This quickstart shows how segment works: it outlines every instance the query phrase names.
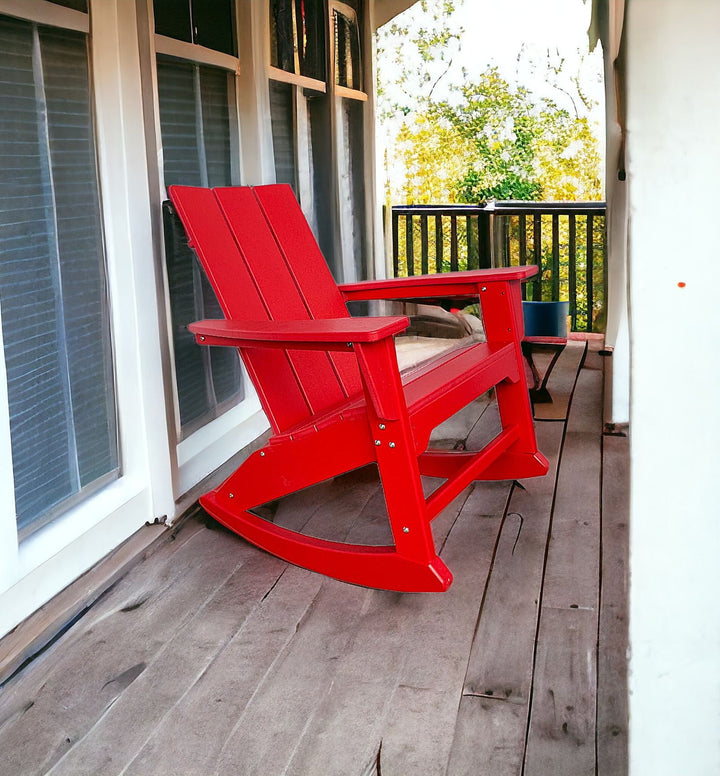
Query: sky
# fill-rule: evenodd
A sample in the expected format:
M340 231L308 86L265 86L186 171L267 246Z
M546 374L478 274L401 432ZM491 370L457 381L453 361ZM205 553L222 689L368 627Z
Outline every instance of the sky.
M551 96L557 100L563 99L556 90L548 89L541 68L532 73L530 63L534 60L539 64L543 62L549 49L557 62L557 50L565 59L568 72L580 72L584 85L598 102L603 100L602 71L602 55L599 47L592 53L588 52L587 30L590 22L591 3L581 0L489 0L465 0L459 4L454 17L464 29L464 44L458 54L458 65L464 66L470 73L480 73L489 64L496 64L504 76L510 80L519 77L524 84L543 96ZM517 57L524 46L523 63L518 64ZM582 66L579 52L583 52L586 60Z

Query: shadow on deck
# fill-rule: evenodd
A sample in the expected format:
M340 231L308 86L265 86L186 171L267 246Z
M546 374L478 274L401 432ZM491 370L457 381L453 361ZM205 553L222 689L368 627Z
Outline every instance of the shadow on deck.
M242 775L294 776L433 775L620 776L626 772L626 604L627 438L602 436L603 361L593 341L584 359L585 343L571 342L552 376L553 404L536 406L538 443L552 463L549 476L520 483L477 483L464 491L434 522L436 540L456 580L445 594L398 594L364 589L325 579L260 552L211 521L196 515L155 543L149 553L56 642L0 690L0 774ZM365 469L310 489L273 509L275 519L327 538L382 539L383 505L376 477ZM470 426L470 441L492 423L494 404L480 404ZM458 426L445 429L450 440L458 438Z

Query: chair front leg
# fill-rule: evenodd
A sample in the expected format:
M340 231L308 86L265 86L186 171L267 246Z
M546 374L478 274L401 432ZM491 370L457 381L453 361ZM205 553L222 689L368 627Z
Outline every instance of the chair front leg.
M519 432L517 440L506 452L481 475L479 479L519 479L535 476L541 476L547 472L548 464L544 456L538 451L528 387L526 381L521 344L524 328L522 314L521 289L519 280L500 283L490 283L480 288L480 296L486 333L488 341L513 342L516 355L517 373L496 386L497 402L503 429L516 426Z
M375 451L396 549L399 554L419 562L431 564L438 572L451 578L450 573L436 554L427 506L423 491L418 461L393 341L387 338L379 342L355 346L366 395L367 416L375 446Z

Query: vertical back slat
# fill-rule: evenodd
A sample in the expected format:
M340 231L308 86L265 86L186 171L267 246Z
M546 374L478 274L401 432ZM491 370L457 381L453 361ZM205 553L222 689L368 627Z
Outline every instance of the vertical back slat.
M287 260L253 190L247 187L215 188L215 195L268 313L270 320L306 320L312 318L311 305L290 266L290 261L298 267L305 263L309 264L319 295L326 291L340 295L326 266L322 267L313 255L304 252L291 203L282 200L277 207L280 217L287 218L297 239L292 255ZM319 412L343 401L347 397L327 353L320 351L290 350L289 355L298 377L300 387L306 397L312 414ZM324 314L317 317L332 317Z
M248 270L223 214L211 190L190 187L170 186L169 195L187 233L190 247L194 249L214 289L226 317L241 320L268 320L268 311ZM296 372L285 351L252 349L241 353L249 374L274 430L280 431L301 421L309 415L310 409L298 382Z
M349 317L349 313L320 249L291 188L285 185L267 185L253 188L255 195L274 234L275 238L312 318L336 318ZM333 352L329 357L346 396L352 395L362 390L361 381L356 359L353 354Z

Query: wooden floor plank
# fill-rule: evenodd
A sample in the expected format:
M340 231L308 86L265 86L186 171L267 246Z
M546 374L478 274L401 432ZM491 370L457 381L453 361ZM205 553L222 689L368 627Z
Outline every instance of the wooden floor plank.
M488 495L481 485L476 485L446 543L442 555L455 574L453 586L441 596L429 596L422 599L424 606L415 623L414 637L408 643L408 654L394 695L387 709L387 723L384 730L381 755L382 773L430 776L446 772L460 699L476 621L481 604L502 517L502 511L490 516L483 514L483 500Z
M563 435L563 424L538 424L538 442L551 464L548 476L523 481L523 487L513 491L496 552L487 590L468 665L448 772L450 776L484 773L500 776L520 773L527 722L539 601L556 471Z
M286 773L301 776L314 773L342 776L365 773L377 757L389 709L407 659L409 645L416 639L418 619L422 619L432 596L373 591L352 642L339 660L332 685L303 734ZM468 499L468 489L453 501L433 523L436 546L441 547ZM497 497L498 487L494 482L493 497L486 492L474 502L479 506L503 504Z
M598 776L623 776L628 770L627 648L628 644L628 569L629 470L627 464L629 457L627 437L609 437L604 437L603 448L602 530L602 565L598 659L598 699L597 742Z
M287 567L283 561L244 547L245 562L233 570L208 600L172 639L158 649L151 663L126 687L122 689L112 704L93 727L49 772L52 776L92 776L99 773L119 772L132 761L148 739L149 734L202 676L254 610L263 597ZM117 730L123 730L122 738L118 738Z
M46 604L41 607L0 641L0 684L5 682L16 670L51 642L66 625L88 609L134 565L140 562L153 544L167 540L168 532L164 525L154 524L143 527L81 577Z
M595 776L596 645L597 635L597 614L596 610L543 608L540 621L531 714L524 771L525 776Z
M231 735L225 740L216 765L216 772L265 775L285 773L304 731L335 680L338 661L354 637L366 601L372 595L371 591L331 580L324 580L316 598L285 652L278 659L237 721Z
M590 369L582 369L578 377L578 383L572 399L572 404L568 418L568 432L586 432L596 436L602 433L602 404L601 400L603 389L603 376L601 371Z
M571 405L557 487L542 595L524 772L525 776L543 776L549 772L557 776L590 776L595 773L596 757L595 735L596 723L597 641L599 592L601 442L602 419L598 411L602 390L601 374L584 368L580 373Z
M586 351L586 343L582 341L574 341L570 340L567 344L559 358L548 380L547 388L552 399L552 403L536 403L533 408L536 420L548 420L563 421L567 418L570 401L574 391L577 373ZM537 358L544 367L542 354Z
M9 776L46 772L79 741L115 701L129 683L135 680L153 660L159 649L172 638L217 589L239 563L237 543L228 544L225 532L204 530L193 535L174 555L172 560L159 574L133 575L135 579L153 584L150 588L138 586L112 596L113 608L103 607L104 616L79 622L79 627L32 671L19 678L0 698L0 720L9 720L0 724L0 746L7 754L0 758L0 774Z
M248 706L260 694L279 663L284 657L312 607L323 583L322 577L290 565L231 640L193 686L167 713L159 725L148 731L147 742L125 771L126 776L170 776L176 774L199 776L216 773L227 742L233 739L239 727L253 724L247 713ZM248 772L240 768L238 774Z

